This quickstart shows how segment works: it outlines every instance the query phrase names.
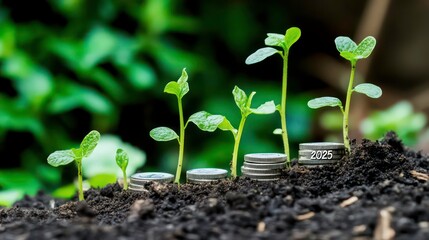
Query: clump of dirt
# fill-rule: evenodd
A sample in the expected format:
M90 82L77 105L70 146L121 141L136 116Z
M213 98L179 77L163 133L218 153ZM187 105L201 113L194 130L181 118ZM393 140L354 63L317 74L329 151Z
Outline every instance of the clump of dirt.
M85 192L86 201L82 202L70 201L66 202L52 199L48 195L41 193L34 197L27 197L15 204L12 208L0 210L0 239L207 239L371 239L375 238L416 239L429 239L429 161L426 155L406 148L393 132L387 134L383 140L375 142L364 140L359 144L353 143L351 154L336 165L319 168L306 168L295 164L292 168L284 171L281 180L272 182L259 182L240 177L234 180L226 180L208 184L182 184L179 189L176 184L145 183L145 191L141 192L124 191L116 184L100 189L92 189Z

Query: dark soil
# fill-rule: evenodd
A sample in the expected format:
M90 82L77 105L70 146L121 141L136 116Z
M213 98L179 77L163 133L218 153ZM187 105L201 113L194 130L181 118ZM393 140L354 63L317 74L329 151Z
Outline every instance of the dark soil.
M373 142L365 140L360 144L354 144L350 156L336 166L311 169L294 165L291 169L284 172L281 180L273 182L258 182L243 178L222 181L218 183L199 185L183 184L179 190L175 184L146 183L146 192L122 191L118 185L111 185L99 190L91 189L85 193L86 202L71 201L63 202L53 199L42 193L35 197L28 197L18 202L11 208L0 210L0 239L100 239L104 240L119 239L304 239L429 239L429 161L427 156L404 147L394 133L388 133L384 140Z

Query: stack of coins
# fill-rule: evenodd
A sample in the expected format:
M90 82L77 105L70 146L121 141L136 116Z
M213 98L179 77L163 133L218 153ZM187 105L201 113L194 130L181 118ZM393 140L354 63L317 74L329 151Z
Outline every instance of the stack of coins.
M133 174L130 178L130 180L129 189L135 191L143 191L144 189L144 183L145 183L149 181L153 181L167 183L172 182L174 177L172 174L160 172L142 172L144 173L139 173Z
M205 183L214 181L222 179L225 179L227 176L227 170L223 169L215 168L199 168L197 169L189 170L186 172L187 182L190 183Z
M341 160L344 155L345 157L345 148L343 143L323 142L314 142L312 143L303 143L299 144L299 157L298 164L308 166L310 167L315 166L321 166L333 164Z
M253 154L246 154L244 157L244 163L241 169L243 176L248 177L255 180L262 181L271 181L278 180L280 177L282 169L284 169L286 165L286 161L287 157L285 154L275 153L255 153Z

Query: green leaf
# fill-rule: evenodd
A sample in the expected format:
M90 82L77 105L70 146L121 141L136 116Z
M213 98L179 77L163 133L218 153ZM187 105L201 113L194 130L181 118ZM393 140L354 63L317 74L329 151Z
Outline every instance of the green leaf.
M103 174L98 174L94 176L87 180L92 188L102 188L106 186L108 184L112 184L116 182L117 178L115 174L101 173Z
M309 101L308 103L308 107L315 109L328 106L333 107L339 106L338 107L342 108L342 103L338 98L332 97L319 97L321 98L316 98Z
M230 131L235 135L237 131L232 125L229 120L228 120L225 116L223 120L218 126L218 128L224 131Z
M275 33L268 33L267 36L268 36L265 40L265 45L270 46L281 46L284 41L285 37L284 35Z
M151 67L146 64L139 62L134 62L132 63L127 65L125 69L127 76L128 81L137 89L147 89L151 87L155 84L156 80L156 76L154 71Z
M49 164L55 167L57 167L61 165L66 165L74 161L76 157L72 150L59 150L61 151L56 151L52 153L49 155L47 160Z
M283 132L281 128L276 128L273 132L273 134L278 135L282 135Z
M204 131L212 132L216 130L221 123L223 122L225 117L221 115L212 115L209 113L204 111L200 111L200 112L195 113L190 116L188 122L192 122L200 129Z
M301 34L301 30L299 28L295 27L291 27L286 31L285 38L285 44L288 49L300 38Z
M275 112L276 111L276 107L274 103L274 101L268 101L270 102L266 102L258 107L257 109L250 109L252 113L257 114L270 114Z
M337 49L340 53L345 52L353 52L357 47L356 43L348 37L340 36L335 39L335 44Z
M232 93L233 93L234 99L236 104L241 111L242 113L246 112L246 107L248 98L247 97L246 93L237 86L235 86Z
M116 37L113 32L109 29L104 27L100 27L96 26L98 27L93 27L83 41L82 51L83 55L81 61L81 66L84 68L89 69L93 67L104 60L104 59L110 55L114 52L117 41Z
M275 54L279 52L277 49L270 47L264 47L266 48L261 48L256 51L246 58L245 63L248 65L260 62L264 60L266 58Z
M381 97L382 93L382 92L381 88L373 84L368 83L364 83L356 86L355 87L353 90L360 93L364 94L371 98L377 98Z
M182 74L178 81L176 82L173 81L168 83L165 87L164 92L175 95L180 99L182 99L184 95L186 95L189 91L189 86L187 82L188 77L185 67L182 71Z
M367 58L372 52L375 47L376 43L376 39L374 37L370 36L369 36L364 39L361 42L353 52L353 55L354 53L356 59L360 59Z
M129 160L129 156L128 155L123 149L119 148L118 148L116 152L116 162L119 167L123 170L125 170L127 168Z
M80 145L80 147L82 151L82 156L84 157L88 157L93 151L97 145L99 140L100 140L100 134L98 131L94 130L91 131L91 132L87 134L83 140Z
M150 131L150 135L154 140L159 141L169 141L175 139L179 139L179 137L176 133L176 132L171 129L167 127L159 127L155 128Z

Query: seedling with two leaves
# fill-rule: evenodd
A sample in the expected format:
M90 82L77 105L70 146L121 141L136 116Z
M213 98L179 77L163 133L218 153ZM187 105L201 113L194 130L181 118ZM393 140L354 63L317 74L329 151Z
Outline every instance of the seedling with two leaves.
M116 152L116 162L120 169L122 170L124 183L123 188L125 190L129 189L128 188L128 182L126 170L128 165L129 160L129 156L128 155L123 149L119 148Z
M357 61L369 57L376 45L376 38L369 36L362 40L358 45L348 37L340 36L335 39L336 48L340 53L340 55L351 63L351 70L348 88L347 90L345 106L344 107L340 99L333 97L322 97L313 99L308 102L308 107L315 109L328 106L331 107L339 107L343 115L343 131L344 145L347 150L350 151L350 141L348 133L349 121L349 115L351 95L354 92L358 92L366 95L371 98L379 98L382 94L381 88L373 84L368 83L364 83L354 86L354 80Z
M100 134L97 130L93 130L85 136L81 143L79 148L76 149L74 148L66 150L62 150L56 151L48 156L47 160L49 164L55 167L62 165L66 165L74 161L76 163L78 170L78 191L79 201L85 200L84 199L82 181L82 159L89 156L93 151L97 145L100 138Z
M287 30L285 34L270 33L266 34L269 36L265 39L265 43L268 47L261 48L259 49L248 57L245 62L247 64L252 64L257 63L262 61L268 57L278 53L283 59L282 91L281 103L276 108L280 115L281 121L281 129L275 129L273 133L276 134L281 134L283 142L285 154L287 155L287 161L290 166L289 142L288 138L286 120L286 103L288 68L288 59L290 47L296 42L297 42L301 35L300 29L296 27L292 27ZM273 47L279 47L282 49L279 50Z

